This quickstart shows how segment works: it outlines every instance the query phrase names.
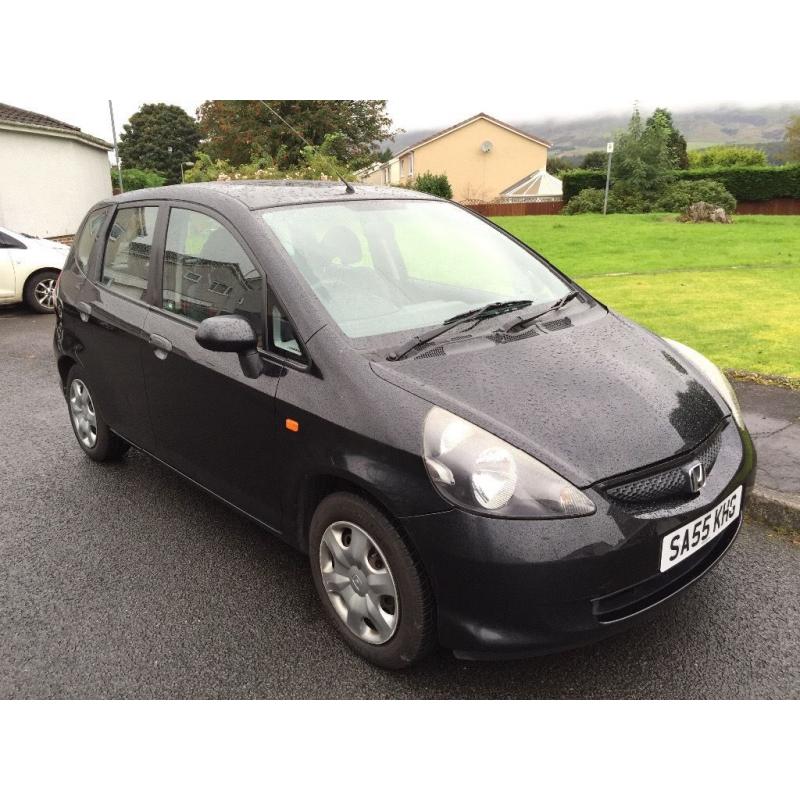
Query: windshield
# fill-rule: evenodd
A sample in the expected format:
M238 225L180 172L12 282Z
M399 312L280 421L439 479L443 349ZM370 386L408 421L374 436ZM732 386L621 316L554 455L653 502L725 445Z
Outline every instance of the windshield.
M277 238L335 322L347 336L372 345L379 343L371 337L383 337L441 324L444 320L487 303L516 300L530 300L535 304L552 302L563 296L570 288L540 260L488 224L450 203L420 200L373 200L314 204L271 209L257 212Z

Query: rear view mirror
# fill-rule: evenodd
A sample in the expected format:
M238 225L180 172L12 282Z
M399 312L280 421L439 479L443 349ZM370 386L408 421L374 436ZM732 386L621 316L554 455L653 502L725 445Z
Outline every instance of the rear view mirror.
M246 377L255 379L262 373L261 361L257 351L257 337L249 322L241 316L235 315L222 315L208 318L202 321L196 332L195 339L203 348L216 352L229 352L238 354L241 367Z

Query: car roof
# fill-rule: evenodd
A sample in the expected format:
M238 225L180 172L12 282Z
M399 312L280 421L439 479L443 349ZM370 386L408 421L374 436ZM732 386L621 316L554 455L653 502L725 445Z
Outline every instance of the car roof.
M236 200L251 210L310 203L336 202L375 199L412 199L435 200L439 199L427 194L405 189L357 183L352 184L354 191L349 194L341 181L258 180L221 181L175 185L130 191L113 196L112 203L155 200L173 200L201 202L211 206L223 197Z

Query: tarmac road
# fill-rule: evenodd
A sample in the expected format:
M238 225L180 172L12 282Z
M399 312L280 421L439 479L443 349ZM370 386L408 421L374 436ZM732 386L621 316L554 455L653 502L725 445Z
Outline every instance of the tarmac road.
M695 698L800 697L800 545L749 521L726 558L712 572L640 626L609 641L568 653L517 662L460 662L443 652L415 670L399 674L382 672L357 658L335 635L317 605L305 558L141 453L132 451L122 463L104 467L85 458L74 439L58 384L51 346L54 319L16 307L0 311L0 695L4 698L278 698Z

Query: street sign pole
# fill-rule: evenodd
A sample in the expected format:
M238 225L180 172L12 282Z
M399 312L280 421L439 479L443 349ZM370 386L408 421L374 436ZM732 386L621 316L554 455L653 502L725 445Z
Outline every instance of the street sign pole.
M606 179L604 200L603 209L603 214L606 215L610 181L611 164L614 148L614 142L607 142L607 149L608 158L607 165L607 174Z

